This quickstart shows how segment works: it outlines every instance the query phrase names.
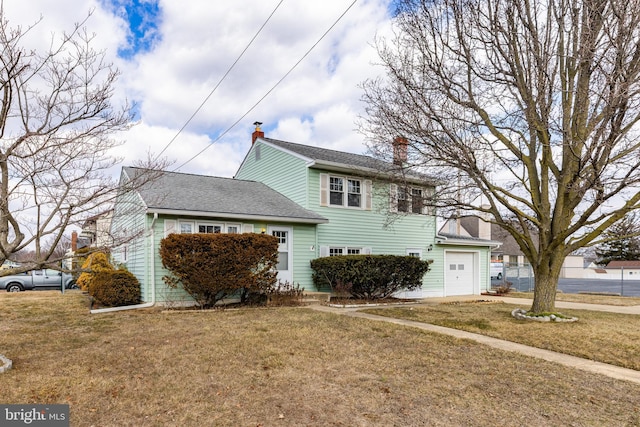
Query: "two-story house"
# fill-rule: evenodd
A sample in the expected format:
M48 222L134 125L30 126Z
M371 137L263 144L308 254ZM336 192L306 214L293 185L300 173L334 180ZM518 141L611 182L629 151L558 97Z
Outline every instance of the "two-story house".
M168 172L161 174L160 178L131 193L124 193L116 203L112 228L114 236L131 234L139 236L112 250L114 257L138 277L143 287L143 300L166 301L189 300L185 294L165 287L162 278L167 272L162 269L158 253L160 239L171 233L238 233L249 232L268 233L277 237L280 243L278 273L280 280L299 284L308 291L315 291L311 277L310 261L318 257L354 254L388 254L417 256L432 261L431 271L425 275L422 289L399 296L419 298L433 296L479 294L490 287L488 267L491 247L495 242L437 234L435 215L429 203L437 181L421 174L405 174L401 182L391 172L395 165L368 156L348 153L267 138L258 128L253 135L251 147L233 179ZM136 168L123 168L122 183L135 177Z

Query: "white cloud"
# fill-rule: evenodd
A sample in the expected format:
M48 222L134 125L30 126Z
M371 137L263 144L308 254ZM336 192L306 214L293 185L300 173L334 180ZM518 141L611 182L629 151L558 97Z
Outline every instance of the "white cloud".
M260 120L269 137L353 152L365 152L363 137L354 131L356 117L363 112L358 85L366 78L374 76L376 55L371 44L376 33L388 31L387 0L359 1L290 75L258 106L232 130L217 142L212 142L245 113L300 59L352 2L348 0L326 0L322 2L284 2L242 59L190 124L164 153L179 165L196 155L181 171L232 177L249 147L253 121ZM157 28L160 38L150 51L137 54L128 60L117 57L118 49L125 46L128 29L124 21L104 8L104 3L96 0L31 0L28 8L15 2L5 2L5 15L12 23L33 23L42 15L43 19L32 36L31 42L45 47L52 31L68 30L92 9L94 14L87 23L88 30L96 33L96 48L104 48L122 71L115 98L118 103L125 98L139 103L139 124L122 136L127 142L116 152L125 158L124 165L145 156L148 150L158 153L165 147L210 92L276 6L278 1L241 0L232 2L201 0L182 2L168 0L160 2L161 16ZM213 143L201 156L195 154Z

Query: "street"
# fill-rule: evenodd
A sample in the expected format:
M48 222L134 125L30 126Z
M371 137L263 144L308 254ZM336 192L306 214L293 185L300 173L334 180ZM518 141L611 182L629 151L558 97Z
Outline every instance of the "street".
M618 295L640 297L640 280L614 280L592 279L573 279L563 278L559 280L558 290L567 293L594 292L609 293L620 294ZM506 279L513 283L513 289L520 291L532 291L534 286L533 279L525 278L509 277ZM500 284L501 280L492 279L492 286L496 286Z

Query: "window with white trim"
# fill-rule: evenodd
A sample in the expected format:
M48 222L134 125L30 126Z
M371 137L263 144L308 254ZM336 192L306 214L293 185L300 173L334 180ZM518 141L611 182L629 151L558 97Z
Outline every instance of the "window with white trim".
M355 177L331 175L322 173L320 176L320 206L342 207L356 209L371 210L372 200L371 194L372 192L372 181Z
M366 255L373 253L370 247L343 246L320 246L320 257L332 256L349 255L357 255L361 254Z
M409 212L410 199L409 201L406 187L400 187L399 189L398 187L397 198L398 198L397 203L397 208L398 212Z
M192 222L185 222L181 221L179 224L179 229L181 234L190 234L194 232L194 223Z
M427 188L395 185L397 184L391 184L390 195L390 210L393 212L420 214L426 214L431 213L427 203L428 194L433 194Z
M217 234L222 232L223 226L220 224L213 224L199 223L198 226L198 233L213 234Z
M340 247L330 247L329 250L329 256L337 256L344 255L344 248Z
M347 205L350 207L361 207L361 181L354 179L347 179L348 186L348 190Z
M411 212L413 213L420 214L424 213L424 203L423 190L419 188L411 188Z
M330 176L329 179L329 201L330 205L339 206L344 206L344 193L343 178Z
M216 223L206 222L184 221L180 220L178 223L178 229L181 234L190 234L194 233L215 234L222 233L237 234L243 230L242 224L232 223ZM252 227L245 227L252 230Z

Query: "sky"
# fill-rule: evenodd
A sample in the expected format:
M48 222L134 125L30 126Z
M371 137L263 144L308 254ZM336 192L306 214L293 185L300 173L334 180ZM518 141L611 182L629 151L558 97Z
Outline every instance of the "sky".
M172 163L169 170L228 177L233 176L250 147L254 121L260 121L267 137L356 153L366 153L365 138L355 130L358 117L365 114L360 85L364 80L382 75L384 71L375 65L378 57L373 45L374 39L390 33L391 0L325 0L318 2L303 0L56 0L4 0L4 15L10 26L38 24L30 31L30 40L36 48L46 47L52 36L60 35L91 14L84 26L95 35L93 48L103 49L122 74L115 87L113 103L132 103L136 125L118 137L125 143L116 152L127 166L151 153L166 156Z

